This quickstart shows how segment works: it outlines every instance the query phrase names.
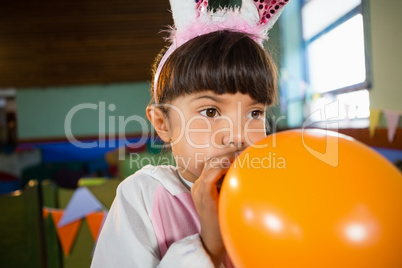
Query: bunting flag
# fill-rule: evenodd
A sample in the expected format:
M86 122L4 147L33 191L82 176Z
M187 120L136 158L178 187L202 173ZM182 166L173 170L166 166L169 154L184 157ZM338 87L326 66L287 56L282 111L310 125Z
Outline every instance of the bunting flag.
M313 102L314 101L316 101L321 98L322 98L322 95L319 93L314 93L312 97Z
M83 218L87 215L94 212L105 209L104 207L96 197L90 192L88 188L84 187L79 187L81 188L77 188L66 207L65 212L57 226L62 227Z
M349 105L345 103L344 105L345 111L345 119L346 117L345 121L348 122L350 121L349 114L350 109L350 105Z
M65 213L61 210L57 210L55 209L50 212L54 222L56 229L62 248L64 255L68 256L71 250L72 246L74 242L80 226L82 220L77 220L61 227L58 227L58 224Z
M384 114L386 118L387 122L388 133L388 140L391 144L393 141L395 136L399 121L399 113L395 111L385 110L384 109Z
M93 224L93 225L95 228L91 227L90 226L90 230L94 240L94 245L91 254L91 258L93 257L95 250L98 237L102 229L104 223L106 219L108 212L106 209L104 212L103 210L103 218L101 219L101 223L98 231L97 232L96 237L94 237L95 232L96 225L100 224L99 223ZM88 215L87 218L88 226L92 225L88 222L92 221L91 220L90 218L88 221ZM96 220L99 220L100 216L99 218L98 216ZM92 230L93 229L95 230Z
M96 242L99 234L102 227L107 214L106 210L101 212L97 212L89 214L86 217L87 222L94 242Z
M67 205L66 209L61 209L46 207L42 207L42 215L45 220L51 215L51 218L55 227L64 255L68 256L70 253L82 222L82 218L86 218L90 232L95 243L105 220L108 212L97 198L85 187L79 187L74 193ZM63 224L60 223L64 220Z
M373 136L374 138L375 130L379 123L380 115L381 113L379 109L376 109L370 108L370 116L369 121L370 119L369 131L371 139Z
M43 207L42 211L42 215L44 220L47 219L47 218L49 214L49 208L45 207Z

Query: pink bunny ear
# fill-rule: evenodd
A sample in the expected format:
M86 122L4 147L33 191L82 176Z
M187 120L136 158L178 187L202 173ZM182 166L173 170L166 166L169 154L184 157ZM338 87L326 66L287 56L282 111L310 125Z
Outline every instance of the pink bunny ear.
M171 28L169 38L171 45L160 61L154 76L154 81L155 103L158 103L156 94L158 81L160 73L168 57L179 47L186 42L194 37L225 29L247 33L259 44L262 46L264 40L268 40L267 32L273 26L285 6L290 0L242 0L242 4L241 9L237 8L233 9L223 8L218 8L215 12L207 10L208 6L208 0L169 0L171 8L175 26Z
M254 3L258 10L260 19L259 23L263 25L269 24L272 28L272 26L275 22L279 16L283 8L289 1L290 0L254 0Z

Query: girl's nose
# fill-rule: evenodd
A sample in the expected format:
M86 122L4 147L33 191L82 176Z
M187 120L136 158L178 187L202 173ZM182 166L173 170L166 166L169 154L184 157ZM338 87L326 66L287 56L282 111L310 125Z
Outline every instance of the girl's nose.
M230 127L229 126L228 131L226 131L222 132L221 140L221 144L225 146L226 147L234 147L241 148L245 146L245 140L244 127L241 125L235 125L235 124Z

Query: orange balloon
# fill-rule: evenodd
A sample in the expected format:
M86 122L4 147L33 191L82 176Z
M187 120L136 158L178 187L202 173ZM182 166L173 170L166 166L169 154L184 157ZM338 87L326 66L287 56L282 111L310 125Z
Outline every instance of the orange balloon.
M219 207L219 217L222 236L228 253L236 267L338 267L402 267L402 173L383 157L368 147L346 136L329 131L311 130L290 130L271 135L244 151L234 162L225 177L220 194Z

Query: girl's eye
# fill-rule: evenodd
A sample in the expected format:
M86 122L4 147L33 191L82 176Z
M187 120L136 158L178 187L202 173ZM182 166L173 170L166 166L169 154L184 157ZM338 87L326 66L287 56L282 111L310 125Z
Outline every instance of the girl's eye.
M218 111L216 109L212 108L207 108L209 109L206 109L200 112L203 116L209 117L212 118L218 116Z
M249 114L249 118L254 119L259 119L264 113L264 111L256 110L252 111Z

